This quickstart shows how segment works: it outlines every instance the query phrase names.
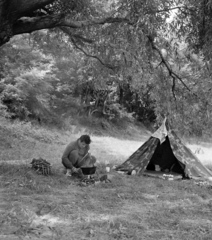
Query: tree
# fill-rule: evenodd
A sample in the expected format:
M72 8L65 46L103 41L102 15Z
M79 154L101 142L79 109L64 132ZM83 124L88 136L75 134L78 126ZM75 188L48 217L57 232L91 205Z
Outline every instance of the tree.
M203 47L204 43L211 43L206 39L210 39L210 22L211 0L188 0L184 1L180 0L174 0L170 1L166 0L157 1L137 0L132 1L126 0L107 0L102 1L92 0L35 0L31 1L23 0L0 0L0 46L10 40L11 37L18 34L29 33L42 29L53 29L58 28L70 36L69 40L79 49L86 50L81 46L86 43L88 48L92 47L92 51L87 52L83 52L89 56L95 55L96 59L101 61L101 57L105 57L106 62L110 62L107 67L120 67L120 64L130 66L134 63L141 64L148 63L151 59L150 49L154 50L161 59L161 51L161 46L157 47L157 40L164 32L167 27L172 31L177 30L178 37L185 36L187 41L194 45ZM167 21L173 13L174 10L177 21L167 22ZM171 75L174 75L173 71L169 68L164 59L161 60ZM143 61L138 62L138 52L142 53L143 57ZM177 75L178 81L182 81Z
M89 0L32 0L34 1L20 0L15 1L9 0L0 0L0 46L9 40L13 36L18 34L29 33L42 29L53 29L57 28L66 33L70 37L67 41L71 42L78 49L84 52L87 56L91 56L97 59L104 65L116 71L125 69L127 73L131 69L136 69L138 65L142 65L144 72L150 68L152 58L162 57L160 48L157 44L161 34L167 27L167 18L169 18L173 10L177 9L180 13L187 8L188 1L183 5L183 1L177 0L170 1L166 0L157 1L137 0L132 1L126 0L109 0L105 1ZM164 59L161 60L172 76L174 74ZM152 49L157 53L152 57ZM179 33L183 33L184 29L182 28ZM184 82L179 77L179 81ZM189 11L187 11L186 16L188 15Z
M92 79L99 84L103 81L112 78L118 86L126 86L128 79L131 79L127 98L125 104L127 108L131 109L133 103L139 112L143 111L138 110L140 102L148 101L155 112L158 116L171 110L174 116L179 116L173 121L180 122L176 119L183 119L191 125L192 116L200 112L202 117L209 122L209 114L212 102L208 99L211 95L211 50L211 0L151 0L69 0L35 0L31 1L23 0L0 0L0 45L5 44L12 36L28 32L44 53L54 55L54 60L58 63L56 76L60 78L58 85L62 90L56 94L70 93L70 84L74 85L87 80L88 73L92 75ZM78 51L85 55L78 66L72 64L74 70L60 71L66 63L70 63L68 59L73 56ZM64 55L64 60L56 61L56 55L60 56ZM187 106L194 106L193 111L184 111ZM56 35L59 39L58 43L52 41ZM69 73L74 75L74 80L68 78ZM36 31L42 29L49 29L43 32ZM49 41L54 49L47 46ZM3 64L0 68L6 68ZM169 103L164 105L164 101ZM184 114L184 118L179 117Z

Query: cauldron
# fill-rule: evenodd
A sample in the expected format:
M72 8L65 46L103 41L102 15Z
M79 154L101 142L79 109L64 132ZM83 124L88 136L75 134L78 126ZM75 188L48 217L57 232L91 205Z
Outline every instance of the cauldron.
M81 167L82 173L85 175L91 175L95 173L96 171L96 166L92 167Z

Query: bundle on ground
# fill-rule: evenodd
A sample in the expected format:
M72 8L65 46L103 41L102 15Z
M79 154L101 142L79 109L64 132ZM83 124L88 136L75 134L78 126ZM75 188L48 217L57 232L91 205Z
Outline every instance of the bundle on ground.
M31 163L30 164L32 165L32 169L36 171L38 173L43 175L47 175L46 176L51 174L51 164L47 161L46 160L41 158L37 159L33 158Z

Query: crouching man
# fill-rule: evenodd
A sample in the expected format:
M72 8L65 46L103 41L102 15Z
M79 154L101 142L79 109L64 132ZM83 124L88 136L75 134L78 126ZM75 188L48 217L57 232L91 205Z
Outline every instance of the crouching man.
M90 146L91 140L89 135L82 135L80 138L75 141L68 144L63 154L62 159L62 163L66 169L67 170L66 175L70 176L70 175L74 176L83 177L82 169L80 168L87 167L93 167L96 161L96 158L89 153Z

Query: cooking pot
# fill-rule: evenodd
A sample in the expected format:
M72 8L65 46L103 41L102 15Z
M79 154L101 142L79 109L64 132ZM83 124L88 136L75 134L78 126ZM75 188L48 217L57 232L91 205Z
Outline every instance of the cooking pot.
M81 167L82 173L85 175L91 175L95 173L96 171L96 166L92 167Z

